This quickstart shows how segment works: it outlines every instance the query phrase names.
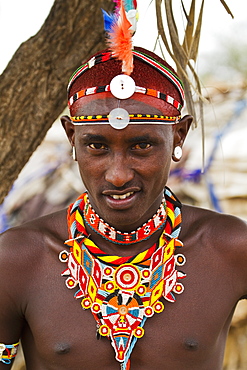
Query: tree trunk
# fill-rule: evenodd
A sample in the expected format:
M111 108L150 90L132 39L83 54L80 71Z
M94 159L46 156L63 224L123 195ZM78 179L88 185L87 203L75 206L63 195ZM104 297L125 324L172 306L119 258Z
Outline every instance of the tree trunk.
M37 147L42 141L47 131L58 116L64 109L67 103L66 94L66 88L69 77L78 66L93 53L105 47L105 36L103 28L103 18L101 12L101 7L110 12L114 5L112 0L56 0L47 19L38 33L21 45L0 77L0 114L1 118L0 131L0 204L4 199L21 170Z

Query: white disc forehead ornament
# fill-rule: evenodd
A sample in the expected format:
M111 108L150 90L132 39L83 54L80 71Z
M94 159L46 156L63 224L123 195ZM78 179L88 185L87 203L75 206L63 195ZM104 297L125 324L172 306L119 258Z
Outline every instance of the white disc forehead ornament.
M122 129L128 126L129 122L129 114L125 109L121 108L115 108L110 112L108 117L109 123L113 128L118 129Z
M119 99L127 99L133 95L135 91L135 82L132 77L122 74L116 76L111 80L110 85L110 90L113 96Z

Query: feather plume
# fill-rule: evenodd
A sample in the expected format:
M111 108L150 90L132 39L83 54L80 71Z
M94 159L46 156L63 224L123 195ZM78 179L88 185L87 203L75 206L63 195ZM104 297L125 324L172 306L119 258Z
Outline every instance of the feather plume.
M111 50L116 58L122 61L122 72L130 75L133 70L133 65L132 42L132 33L131 29L132 25L129 21L127 17L123 2L123 0L121 0L120 3L119 17L112 25L110 31L108 32L109 38L109 45Z

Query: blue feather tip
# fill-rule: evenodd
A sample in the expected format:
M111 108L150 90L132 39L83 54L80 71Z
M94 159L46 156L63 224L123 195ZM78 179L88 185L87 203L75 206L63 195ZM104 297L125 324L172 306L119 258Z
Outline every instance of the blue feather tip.
M104 25L104 28L106 32L111 32L112 28L116 21L116 15L113 13L110 14L108 13L103 9L102 9Z

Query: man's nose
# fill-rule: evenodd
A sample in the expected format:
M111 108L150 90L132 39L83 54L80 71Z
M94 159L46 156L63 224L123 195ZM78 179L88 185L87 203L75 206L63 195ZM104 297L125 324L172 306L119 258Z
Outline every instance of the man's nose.
M134 175L134 171L130 167L128 163L127 159L120 155L116 155L113 159L112 157L108 168L106 171L105 176L105 180L110 183L116 187L121 187L133 179Z

